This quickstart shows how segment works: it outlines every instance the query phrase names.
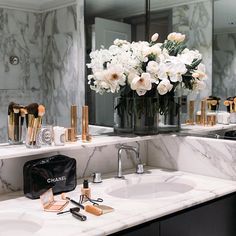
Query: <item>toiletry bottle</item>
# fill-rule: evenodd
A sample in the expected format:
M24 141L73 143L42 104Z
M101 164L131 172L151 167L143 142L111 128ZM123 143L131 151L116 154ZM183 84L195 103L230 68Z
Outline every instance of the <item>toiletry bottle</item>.
M87 179L86 178L83 182L83 187L81 189L81 194L86 196L90 198L91 198L91 189L89 187L89 183ZM86 201L87 200L85 196L84 201Z

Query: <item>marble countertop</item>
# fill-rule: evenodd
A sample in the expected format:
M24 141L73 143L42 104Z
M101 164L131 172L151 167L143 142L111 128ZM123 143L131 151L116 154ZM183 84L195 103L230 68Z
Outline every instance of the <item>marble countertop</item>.
M0 159L8 159L20 157L25 156L29 156L57 152L69 150L77 150L87 148L91 148L101 146L132 142L150 140L154 139L159 135L148 135L144 136L128 135L122 135L120 136L113 133L106 133L102 135L96 135L92 136L92 141L86 143L82 142L80 136L78 141L71 143L67 143L63 146L54 146L56 145L48 146L42 146L41 148L31 149L25 147L27 146L23 145L10 145L6 143L0 144ZM181 132L177 133L166 133L161 135L185 135L187 136L193 134L198 134L202 135L205 132L210 132L208 131L227 129L236 127L236 124L230 125L218 125L211 127L204 127L195 125L195 126L182 125ZM224 140L222 141L228 142L228 140Z
M13 217L19 221L24 220L29 220L40 226L33 231L28 235L44 236L42 235L73 236L77 235L84 236L99 236L106 235L155 219L159 218L190 207L228 194L236 191L236 182L227 180L204 176L178 171L174 171L151 168L149 168L148 172L142 175L132 174L127 174L124 180L113 178L104 179L102 183L98 184L90 184L92 191L92 198L102 197L104 200L103 204L113 207L115 209L113 212L99 216L95 216L83 211L80 212L87 216L87 221L82 222L72 217L70 213L58 216L56 213L42 211L40 200L31 200L24 197L17 197L13 199L0 201L0 220ZM159 195L147 195L142 198L124 198L111 196L108 192L117 190L118 186L127 185L131 186L135 185L142 186L142 183L150 182L170 183L186 183L192 187L185 192L166 197ZM81 186L79 184L73 192L66 193L70 198L78 200ZM70 203L66 209L74 206ZM54 197L59 200L60 195Z
M91 148L101 146L112 145L116 144L133 142L140 141L150 140L156 137L156 135L139 136L131 135L124 136L120 136L113 134L105 134L107 135L102 135L92 136L92 141L90 142L85 143L81 141L81 138L76 142L71 143L67 143L63 146L54 146L56 145L48 146L43 146L40 148L32 149L26 148L26 146L22 144L23 145L18 145L0 144L0 160L3 159L8 159L25 156L29 156L47 153L51 153L56 152L70 150L77 150L87 148Z

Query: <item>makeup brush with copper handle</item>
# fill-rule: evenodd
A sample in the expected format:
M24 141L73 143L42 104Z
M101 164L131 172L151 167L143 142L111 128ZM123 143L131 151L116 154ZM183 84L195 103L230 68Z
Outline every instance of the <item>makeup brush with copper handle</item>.
M28 123L27 136L28 144L32 144L32 136L33 128L35 123L35 119L38 118L38 105L37 103L33 103L31 104L30 104L26 107L28 112Z
M43 105L39 105L38 108L38 118L35 118L35 122L34 122L32 134L33 136L32 135L32 140L30 141L35 142L36 142L36 137L38 132L41 127L42 122L42 118L45 113L45 107Z

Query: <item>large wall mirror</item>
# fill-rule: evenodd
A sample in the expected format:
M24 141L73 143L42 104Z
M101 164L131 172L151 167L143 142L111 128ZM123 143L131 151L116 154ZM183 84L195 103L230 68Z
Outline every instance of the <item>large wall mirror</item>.
M83 1L79 0L46 0L42 1L22 0L0 0L0 104L0 142L7 142L7 127L8 105L11 101L19 104L26 105L35 102L44 104L46 108L46 114L43 119L46 124L60 125L66 127L70 127L70 106L76 103L81 111L81 105L84 104L84 78L83 71L84 65L83 26ZM18 58L19 63L11 63L11 57Z
M213 51L213 94L214 94L222 98L222 101L228 97L234 97L236 94L236 11L235 13L236 2L233 0L218 0L214 2L214 26ZM223 105L221 109L225 109Z
M93 50L98 49L103 45L106 49L111 45L116 38L125 39L131 41L136 41L150 39L152 34L158 32L160 36L159 38L160 42L164 41L168 34L172 31L180 32L186 34L189 47L199 50L203 55L203 61L207 67L208 79L207 89L200 94L196 94L194 98L199 101L203 97L205 97L211 94L212 61L212 0L197 0L193 1L175 0L152 0L148 1L142 0L118 1L114 0L105 0L101 1L91 0L85 0L85 14L86 48L86 59L89 63L89 53ZM90 109L90 123L96 125L109 126L113 126L113 111L114 97L119 95L107 94L100 95L91 90L86 83L86 101L89 105ZM148 22L146 16L148 6L148 13L150 17ZM148 36L147 33L147 26L148 28Z
M79 124L81 107L85 102L85 97L90 109L90 123L96 125L113 126L113 97L107 98L99 96L88 88L85 73L85 62L89 60L88 56L91 50L98 48L102 45L109 46L115 38L124 38L137 41L145 39L145 6L146 0L54 0L35 1L27 0L0 0L0 102L0 142L7 142L7 106L11 100L26 105L32 102L45 103L46 109L45 123L69 127L70 108L71 104L77 104L79 112ZM199 50L203 56L209 78L207 88L202 94L196 95L196 99L210 95L212 87L212 0L150 0L150 15L149 36L158 31L160 35L160 41L164 40L169 32L174 31L186 34L189 47ZM19 57L19 64L14 65L10 63L11 56ZM104 34L105 27L112 27L112 33ZM234 42L233 36L229 39Z

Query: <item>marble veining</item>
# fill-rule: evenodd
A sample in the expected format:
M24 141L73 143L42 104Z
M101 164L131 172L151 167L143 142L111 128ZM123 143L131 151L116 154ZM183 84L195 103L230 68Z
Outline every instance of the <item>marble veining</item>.
M81 108L84 103L84 67L84 58L84 54L83 49L84 45L83 32L83 2L78 0L78 4L74 4L66 7L42 13L35 13L9 9L0 8L0 71L1 75L0 86L1 92L0 97L1 105L1 110L0 115L3 121L0 124L0 142L7 142L7 136L6 127L7 107L10 101L19 102L23 104L27 104L33 102L43 103L46 107L45 123L69 127L70 106L73 104L78 104L78 124L80 124L81 118ZM20 64L12 66L9 62L9 57L13 55L19 56Z
M167 171L153 168L149 168L150 173L141 175L131 174L126 174L126 180L122 180L108 177L100 184L91 184L93 198L100 197L104 198L104 204L114 207L114 212L97 217L86 212L82 212L87 215L87 221L83 222L77 220L69 214L61 216L43 211L40 205L40 200L31 200L24 197L20 197L13 199L0 202L1 211L5 216L10 216L9 209L14 209L17 215L22 214L18 219L23 220L30 216L33 221L38 219L42 227L34 234L38 236L52 234L60 236L66 235L71 236L79 235L84 236L102 236L114 233L127 228L153 220L170 214L228 194L236 191L235 181L225 180L178 171ZM115 187L121 183L132 184L148 180L146 179L151 178L157 182L163 182L170 183L177 181L186 180L193 184L193 189L182 194L170 197L163 197L157 198L150 203L150 199L123 199L109 195L108 189ZM73 199L78 200L81 186L78 186L73 192L69 192L68 196ZM70 202L67 208L74 207ZM63 224L63 228L57 226ZM55 197L59 199L60 195Z
M148 161L149 165L172 169L176 170L189 171L193 173L196 173L215 177L236 180L236 158L235 160L236 149L234 141L229 141L205 138L193 137L182 137L174 135L159 135L158 137L152 140L148 141Z
M65 8L44 13L42 17L43 41L43 63L44 85L42 91L44 99L44 102L47 108L46 118L46 122L50 124L59 125L69 127L70 123L69 116L70 118L70 105L79 103L78 94L79 87L78 84L78 55L77 22L77 5L73 5Z
M208 76L206 89L205 89L198 94L190 93L188 98L193 99L197 102L201 99L211 95L212 91L211 92L212 84L212 0L206 0L200 2L187 4L179 6L173 8L173 31L184 33L186 35L188 47L198 50L202 54L203 62L206 67L206 72Z
M77 163L77 178L90 178L93 172L101 172L103 174L117 171L117 155L120 144L118 143L123 143L139 147L141 157L144 163L147 163L146 153L147 151L147 142L139 138L127 139L123 141L119 138L118 139L110 137L101 138L99 136L97 142L95 137L95 139L92 143L82 144L82 142L78 142L78 144L67 144L66 146L42 147L41 149L31 150L22 145L18 147L8 146L9 147L0 146L0 151L6 158L1 160L0 165L0 195L4 193L18 191L23 189L23 166L26 161L39 158L52 156L60 153L76 159ZM133 152L128 152L122 154L122 166L123 170L134 168L137 163ZM17 158L14 158L14 152L18 150L21 156ZM13 155L13 158L6 159L9 155Z

